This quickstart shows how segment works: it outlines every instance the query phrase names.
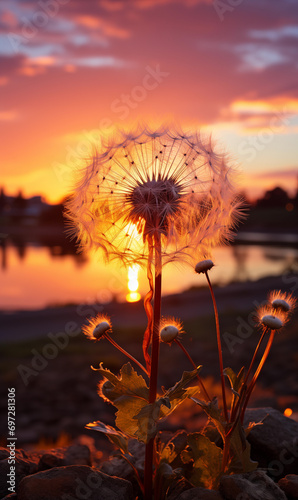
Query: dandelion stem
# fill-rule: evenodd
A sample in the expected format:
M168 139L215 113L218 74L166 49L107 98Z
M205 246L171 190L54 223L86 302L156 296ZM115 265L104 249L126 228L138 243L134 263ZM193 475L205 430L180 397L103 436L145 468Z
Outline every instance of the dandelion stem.
M228 416L226 400L225 387L225 382L223 370L223 363L222 350L220 333L219 320L218 311L216 301L214 294L213 289L211 282L209 278L208 271L205 272L206 277L209 287L212 299L214 310L216 326L216 330L218 350L219 357L220 371L222 390L222 394L224 414L226 420L228 423Z
M275 331L276 330L271 330L271 333L266 347L260 362L248 388L246 398L242 409L241 416L241 423L243 423L244 415L245 415L245 411L251 395L255 386L257 379L262 369L270 351L274 339Z
M151 359L150 383L149 386L149 404L153 404L156 400L158 371L159 347L160 342L159 329L161 313L161 293L162 275L161 270L162 266L161 257L161 246L160 237L155 237L155 272L154 295L153 320L152 346ZM144 487L145 485L145 500L152 500L153 490L153 466L154 444L155 435L149 441L146 445L145 456Z
M110 337L108 333L105 333L104 335L107 340L122 353L125 355L140 367L144 372L148 377L149 375L145 367L135 358L131 355L125 350L116 342Z
M253 356L248 370L242 385L241 391L241 395L246 389L246 385L253 366L255 359L260 347L266 332L264 330L257 345ZM230 422L234 421L235 416L240 405L240 402L241 398L239 398L237 403L231 412L230 418Z
M194 368L197 369L197 367L195 363L186 349L181 342L177 339L175 339L176 344L180 347L187 357ZM207 401L211 401L211 399L209 395L199 374L197 374L197 378L199 382L204 393L204 395Z

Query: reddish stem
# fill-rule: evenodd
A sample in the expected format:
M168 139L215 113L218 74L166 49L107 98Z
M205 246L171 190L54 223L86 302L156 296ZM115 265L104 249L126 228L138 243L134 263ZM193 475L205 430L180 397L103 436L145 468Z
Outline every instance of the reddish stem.
M152 347L151 358L150 384L149 385L149 404L154 403L156 399L157 389L158 368L159 350L160 339L159 330L161 311L161 285L162 281L161 266L161 245L160 238L155 238L155 273L154 296L153 321ZM145 485L145 500L152 500L153 492L153 468L154 442L155 436L153 436L146 445L145 456L144 487Z
M253 366L255 359L260 347L263 340L265 334L265 330L264 330L258 343L253 356L248 370L242 385L241 391L241 395L246 389L246 385ZM239 398L236 404L231 413L230 417L230 421L231 423L234 419L240 404L240 398Z
M215 317L216 327L217 341L219 358L220 370L221 381L222 389L222 394L224 414L226 420L228 423L228 416L226 400L225 387L225 382L223 370L223 363L222 350L220 333L219 320L218 310L217 308L216 301L211 283L208 275L208 271L205 272L206 277L209 287L212 299Z
M197 367L193 360L186 349L181 342L177 339L175 339L176 344L180 347L187 357L194 368L197 369ZM207 401L211 401L211 399L209 395L199 374L197 374L197 377L203 391L206 399Z
M243 423L244 415L245 415L245 411L251 395L255 386L257 379L262 369L270 351L274 339L275 331L276 330L271 330L271 333L266 347L260 362L248 388L246 398L242 409L241 416L241 423Z
M148 377L149 375L145 367L135 358L131 355L125 350L116 342L110 337L108 333L105 333L104 335L107 340L122 353L125 355L140 367L144 372Z

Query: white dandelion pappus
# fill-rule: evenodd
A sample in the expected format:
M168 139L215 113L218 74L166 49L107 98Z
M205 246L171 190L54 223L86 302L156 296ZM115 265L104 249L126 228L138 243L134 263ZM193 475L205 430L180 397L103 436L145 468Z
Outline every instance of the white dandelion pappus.
M82 248L103 249L108 260L119 257L126 266L135 263L145 264L148 259L154 263L154 254L152 250L156 242L160 241L162 264L175 260L192 262L193 258L209 255L210 248L230 238L232 227L240 214L239 204L236 199L232 178L234 170L227 165L224 157L214 153L210 144L205 144L199 135L176 133L163 129L153 132L145 129L137 133L123 134L122 140L111 143L93 157L89 164L82 171L73 194L67 205L67 213Z

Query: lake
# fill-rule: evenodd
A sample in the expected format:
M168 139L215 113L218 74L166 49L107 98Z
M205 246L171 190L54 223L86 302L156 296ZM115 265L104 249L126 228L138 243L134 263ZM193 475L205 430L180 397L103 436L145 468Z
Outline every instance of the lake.
M94 257L79 256L72 254L63 253L59 245L45 246L34 244L16 245L8 243L0 247L1 269L0 309L5 310L28 309L38 309L46 306L61 305L72 303L106 303L115 298L119 301L134 300L134 295L128 295L128 272L115 262L108 265ZM255 245L235 245L216 249L213 253L213 259L215 266L209 274L213 284L224 285L234 281L256 280L262 277L277 275L292 269L297 264L298 252L297 248ZM164 267L163 282L163 293L168 294L180 292L194 286L205 286L205 279L204 275L197 275L190 267L183 268L174 264L170 264ZM145 271L139 270L137 274L135 269L130 275L130 286L132 293L138 292L143 296L149 290Z

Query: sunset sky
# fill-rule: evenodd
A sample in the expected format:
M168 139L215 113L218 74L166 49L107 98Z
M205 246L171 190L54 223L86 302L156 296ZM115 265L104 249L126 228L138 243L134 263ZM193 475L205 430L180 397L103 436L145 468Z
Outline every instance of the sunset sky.
M243 172L242 185L250 196L258 196L264 190L280 185L293 193L297 185L298 77L298 2L294 0L60 0L1 0L0 9L0 159L1 169L0 186L5 186L7 194L15 194L21 189L26 196L42 194L51 202L57 202L69 191L72 170L89 154L91 142L100 143L100 134L109 135L116 128L128 129L138 123L148 124L153 128L164 123L176 124L187 130L198 130L211 135Z

